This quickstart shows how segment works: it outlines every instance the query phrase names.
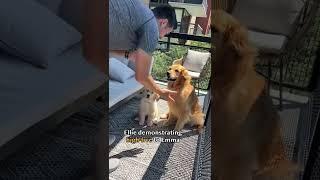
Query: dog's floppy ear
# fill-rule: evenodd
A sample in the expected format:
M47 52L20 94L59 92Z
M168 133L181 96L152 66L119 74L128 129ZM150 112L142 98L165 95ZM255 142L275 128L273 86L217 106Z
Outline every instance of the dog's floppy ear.
M184 78L184 79L189 80L191 79L191 76L189 76L188 71L189 70L183 69L181 72L181 73Z
M182 63L183 57L179 59L173 61L172 65L178 64L182 65Z
M224 42L233 49L234 49L236 53L240 56L245 53L246 50L248 50L248 41L247 32L246 28L240 25L237 25L233 24L231 25L227 25L224 32Z

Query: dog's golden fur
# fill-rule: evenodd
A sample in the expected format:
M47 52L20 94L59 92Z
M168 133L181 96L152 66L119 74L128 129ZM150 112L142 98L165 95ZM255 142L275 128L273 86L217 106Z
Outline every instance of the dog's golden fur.
M245 180L270 178L289 177L297 170L295 165L289 161L286 155L280 132L279 115L273 106L271 98L267 95L265 79L256 73L254 67L254 63L257 53L255 49L248 43L247 29L230 15L223 11L219 10L213 12L213 19L212 26L218 31L214 35L214 44L216 47L216 58L214 59L213 80L213 104L214 110L213 115L213 119L215 151L214 162L215 174L219 180Z
M177 95L175 98L175 102L168 101L169 111L166 116L165 126L175 124L175 130L179 131L183 128L185 124L190 124L196 126L200 132L203 128L204 122L204 115L200 106L198 98L196 95L194 87L191 84L191 78L188 74L188 72L181 64L181 59L175 61L169 68L167 75L169 76L168 89L171 90L177 91Z

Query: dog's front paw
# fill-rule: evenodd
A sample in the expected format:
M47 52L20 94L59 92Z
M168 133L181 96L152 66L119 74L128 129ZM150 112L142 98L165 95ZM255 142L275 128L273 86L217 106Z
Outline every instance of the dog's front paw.
M186 123L181 122L177 122L179 123L176 123L176 125L174 129L176 131L181 131L183 128L185 124Z
M154 124L153 123L151 120L151 122L147 122L147 126L150 127Z
M174 130L177 131L181 131L182 128L179 128L175 127Z

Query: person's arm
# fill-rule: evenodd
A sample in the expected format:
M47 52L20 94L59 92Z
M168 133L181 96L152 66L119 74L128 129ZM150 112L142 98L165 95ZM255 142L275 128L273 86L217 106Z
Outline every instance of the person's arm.
M135 78L138 82L142 84L148 89L156 93L161 94L163 93L161 88L158 87L154 81L154 80L150 74L149 73L150 69L149 69L151 65L151 61L152 57L141 49L139 49L131 53L130 54L130 55L135 54L135 56L134 58L130 58L129 56L129 60L135 61L135 65L136 71ZM109 52L110 56L117 57L121 57L121 58L125 57L125 51L121 50L109 50ZM138 59L137 61L135 60Z
M156 93L160 94L162 93L161 88L158 87L155 83L152 77L150 76L149 72L151 65L151 63L152 57L147 53L143 51L145 50L139 49L134 53L136 53L136 57L137 59L135 62L136 73L135 76L136 80L142 84L148 89Z
M137 49L132 56L134 60L135 58L136 75L135 77L137 81L144 85L148 89L158 94L167 100L174 101L174 97L177 92L166 89L161 89L155 82L151 75L149 74L151 65L152 54L156 49L158 42L159 33L157 21L156 21L155 17L151 17L151 18L138 28L137 33L139 41L137 47Z
M142 49L138 49L135 53L136 59L135 64L136 72L135 77L138 82L142 84L148 89L158 94L162 97L168 100L173 101L174 101L174 95L178 92L168 90L166 89L162 89L157 85L152 77L149 73L149 72L151 65L151 61L152 57Z

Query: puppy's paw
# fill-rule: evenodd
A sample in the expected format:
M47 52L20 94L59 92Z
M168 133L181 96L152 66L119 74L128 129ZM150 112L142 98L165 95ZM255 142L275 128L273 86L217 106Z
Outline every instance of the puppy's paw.
M156 126L161 127L165 127L166 125L167 120L158 120L153 122Z
M160 119L168 119L168 115L169 116L167 112L166 114L162 114L160 115Z
M143 121L139 121L139 125L142 126L144 125L144 122Z

